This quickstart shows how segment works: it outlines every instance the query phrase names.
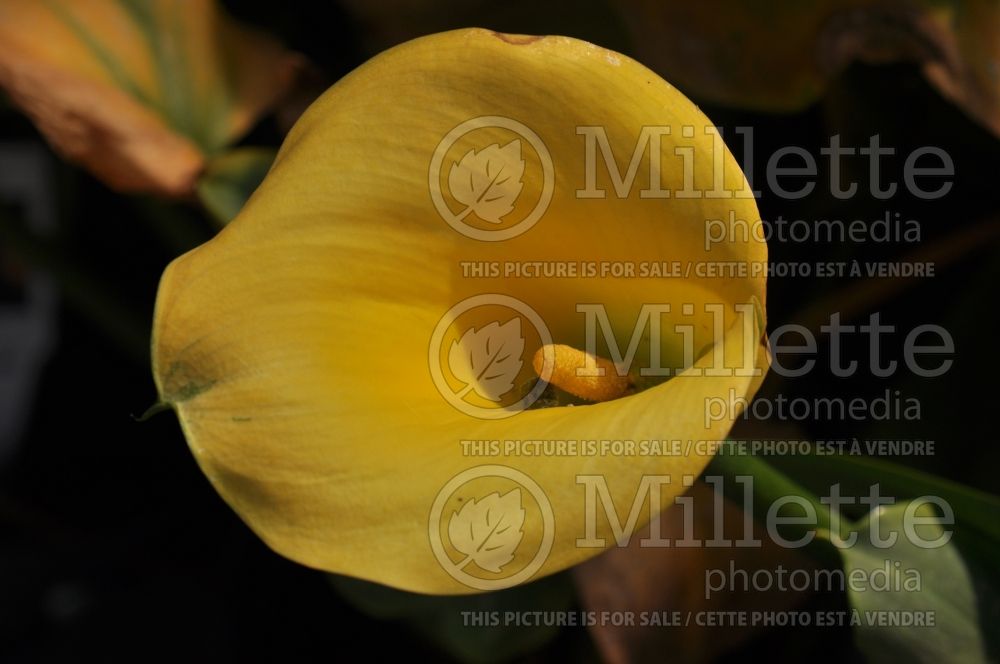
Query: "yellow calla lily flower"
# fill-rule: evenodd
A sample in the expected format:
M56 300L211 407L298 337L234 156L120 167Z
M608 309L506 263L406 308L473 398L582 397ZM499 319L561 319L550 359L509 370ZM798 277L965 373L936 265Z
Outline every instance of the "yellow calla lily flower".
M640 508L643 477L659 477L659 508L685 491L683 476L700 474L739 413L739 400L752 396L768 363L762 344L766 246L753 232L706 239L707 222L760 221L745 178L708 119L674 88L626 57L571 38L502 35L482 30L461 30L413 40L376 57L334 85L298 120L262 185L220 236L169 265L158 295L153 344L154 374L162 400L175 407L196 460L220 494L273 550L306 565L424 593L466 593L508 586L556 572L596 554L650 517ZM628 390L578 385L564 363L571 357L605 370L627 364ZM600 477L621 522L602 516L588 524L592 477ZM585 401L558 401L533 368ZM643 441L680 441L682 452L650 454ZM705 417L709 401L723 398L736 404ZM656 321L641 332L643 305ZM647 376L649 367L669 370L669 376Z

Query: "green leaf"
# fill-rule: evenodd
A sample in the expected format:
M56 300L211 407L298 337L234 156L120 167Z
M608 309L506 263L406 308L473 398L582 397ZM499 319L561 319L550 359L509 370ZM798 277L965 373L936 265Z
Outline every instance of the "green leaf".
M788 475L759 458L743 453L741 446L728 440L720 448L705 472L705 476L720 475L731 481L740 476L753 476L754 507L757 511L756 516L762 521L771 502L781 497L794 495L802 497L811 503L817 514L817 527L829 529L831 521L829 507L819 502L819 497L808 489L792 480ZM739 503L743 496L743 491L739 484L726 482L726 495L731 496Z
M852 621L856 644L872 662L987 662L985 642L980 630L976 594L971 576L954 544L950 541L938 548L924 548L904 531L904 513L911 504L901 504L878 510L858 524L856 544L840 549L848 582L848 598L855 613ZM934 626L902 626L879 624L878 618L915 614L933 614ZM868 533L874 517L881 537L896 533L896 542L889 548L877 548ZM914 526L915 534L925 541L933 541L945 531L939 523ZM921 517L934 516L928 504L924 503L914 512ZM850 582L852 572L871 581L855 584Z
M996 574L995 559L1000 543L995 515L1000 509L1000 501L997 497L957 483L884 460L850 455L796 455L770 458L767 462L742 453L739 445L727 443L710 465L707 474L721 474L726 477L726 496L744 499L742 486L732 481L737 475L751 475L754 479L753 505L756 516L761 520L774 499L787 495L799 495L810 501L816 509L821 535L829 518L829 510L818 502L818 494L827 494L833 484L840 484L842 496L868 495L871 486L878 484L882 495L904 501L923 496L941 497L953 508L955 519L954 537L943 551L939 549L919 550L914 564L901 561L901 567L917 567L923 576L921 553L933 563L944 565L956 584L963 584L962 592L973 591L972 610L963 617L970 621L963 629L976 631L978 640L992 655L1000 651L1000 642L994 629L982 633L977 626L977 606L979 625L991 625L1000 609L996 588L1000 575ZM830 556L844 558L845 573L849 576L851 569L861 569L866 549L845 552L830 546L831 535L826 531L824 539L819 539L806 550L817 559L835 565ZM937 609L938 580L936 576L929 592L907 597L919 610ZM897 555L909 555L907 550L881 550L873 547L867 544L870 563L870 551L882 552L879 565ZM866 533L870 522L866 516L861 522L853 524L845 518L840 521L854 532ZM905 512L906 502L900 502L881 513L887 515ZM950 610L945 612L950 617L943 629L952 634L956 613ZM880 592L870 592L859 600L877 601ZM937 634L942 630L914 627L909 629ZM933 535L917 529L925 539L934 539ZM901 531L895 524L891 524L893 531ZM878 641L879 627L873 639Z
M567 574L558 574L524 585L492 593L458 596L436 596L411 593L341 575L328 575L330 582L343 598L367 615L382 620L400 620L425 638L461 661L473 664L490 664L507 661L538 649L557 634L559 626L504 626L504 616L507 612L564 611L571 608L575 599L574 589ZM470 624L473 616L487 616L497 616L501 624L494 626Z
M1000 521L995 517L1000 511L1000 498L958 483L891 462L864 456L838 454L819 457L806 455L775 458L775 464L815 490L824 490L832 483L840 483L846 495L863 495L873 484L880 484L883 493L902 500L928 495L938 496L946 500L954 510L957 523L961 525L962 535L975 535L985 546L1000 547Z
M276 152L273 148L238 148L212 160L196 186L198 197L207 210L218 223L223 226L229 223L239 212L245 203L263 180L275 158Z

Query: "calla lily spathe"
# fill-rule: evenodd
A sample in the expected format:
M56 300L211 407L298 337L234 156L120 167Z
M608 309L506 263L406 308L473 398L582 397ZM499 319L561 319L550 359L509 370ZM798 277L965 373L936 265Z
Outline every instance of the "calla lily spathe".
M442 314L459 301L479 293L501 293L520 299L540 314L557 343L583 349L584 339L577 302L605 302L617 337L628 340L642 303L675 302L674 321L693 324L699 352L695 367L712 364L711 320L703 304L765 303L765 277L515 279L462 277L462 261L702 261L765 264L766 246L751 235L704 246L706 219L759 219L753 198L640 198L638 188L628 197L580 198L575 192L585 184L584 142L576 127L600 125L626 161L643 126L674 126L662 139L664 155L689 146L696 156L695 185L711 189L713 137L703 129L712 125L687 98L644 67L616 53L565 37L526 38L474 29L428 36L394 48L355 70L318 99L293 128L266 179L235 220L214 240L171 263L163 278L157 304L153 349L154 371L161 398L176 409L196 460L219 493L272 549L303 564L419 592L460 593L472 591L445 573L428 544L428 514L436 495L451 478L483 460L462 455L461 440L722 439L739 409L705 426L706 398L752 395L761 378L743 375L679 376L621 399L585 406L537 408L500 420L476 419L453 408L436 389L428 372L428 342ZM537 133L553 158L555 185L549 209L529 232L501 242L483 242L463 236L443 221L428 193L428 163L441 139L462 122L481 116L514 117ZM605 475L612 499L627 512L643 474L671 475L661 495L664 505L685 490L680 476L700 473L712 456L709 448L678 456L558 456L491 459L527 475L547 492L556 523L551 552L533 578L564 569L601 551L575 545L583 530L583 495L577 474ZM762 316L753 317L754 340L749 346L730 315L722 345L736 367L749 352L757 368L767 368L760 344ZM746 182L731 154L721 156L727 187L740 190ZM662 169L665 188L684 189L682 169ZM524 539L538 539L542 524L525 520ZM538 172L524 172L524 189L540 189ZM663 357L679 367L678 348L667 344ZM681 303L693 303L695 314L681 317ZM598 528L613 543L606 523ZM697 128L689 138L682 125Z

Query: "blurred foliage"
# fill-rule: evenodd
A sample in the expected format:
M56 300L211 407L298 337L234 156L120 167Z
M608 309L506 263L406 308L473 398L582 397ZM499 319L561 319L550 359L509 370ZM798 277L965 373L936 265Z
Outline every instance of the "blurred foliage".
M197 184L198 197L209 213L219 225L225 225L236 216L247 200L264 179L276 155L276 150L269 148L239 148L223 154L209 162L208 166Z
M952 541L930 549L918 545L905 534L904 525L910 504L897 504L878 511L878 537L896 534L895 542L887 547L876 547L868 534L873 525L873 515L868 515L856 526L857 544L839 549L844 561L844 572L849 578L856 573L868 580L856 590L848 583L851 606L861 613L854 629L854 639L873 664L897 662L901 660L931 664L947 661L971 664L988 661L983 635L992 623L980 625L975 588L960 554ZM914 617L913 625L893 625L869 618L878 611L890 611ZM945 531L938 523L913 526L917 538L933 543L943 536ZM912 513L923 519L936 516L925 502ZM905 584L914 579L907 573L914 570L919 573L916 591Z
M189 196L208 156L216 153L245 134L261 114L274 106L289 90L302 63L270 37L235 23L210 0L94 0L84 3L61 0L1 0L0 5L0 84L63 155L84 165L111 186L123 192L145 191L171 196Z
M659 514L659 535L675 544L670 547L644 547L640 541L649 535L649 526L636 533L627 547L613 549L572 569L583 608L597 612L632 612L637 615L660 616L664 626L657 628L609 624L591 626L596 646L607 662L654 662L665 653L671 653L671 661L678 663L714 661L751 643L761 630L752 626L731 626L725 630L687 622L689 616L732 612L805 610L818 608L808 593L773 589L758 592L732 588L706 596L706 570L735 570L750 575L769 572L781 564L787 569L815 569L815 563L798 551L783 548L768 540L760 523L747 518L736 498L742 494L739 488L724 493L704 482L697 482L685 496L684 501ZM799 631L782 630L783 647L789 661L808 652L808 643L817 637L814 628ZM705 542L714 538L734 541L750 536L762 541L763 547L681 546L680 542L688 538ZM852 647L844 640L832 647L850 656ZM820 606L831 603L836 610L837 597L820 598ZM683 629L671 622L675 611L685 623ZM834 640L827 630L827 640Z
M618 0L633 35L636 57L682 87L712 102L766 111L797 111L818 100L830 81L854 61L879 64L901 61L918 63L931 85L992 131L1000 135L1000 5L993 0L823 0L804 2L797 0L726 0L714 3Z

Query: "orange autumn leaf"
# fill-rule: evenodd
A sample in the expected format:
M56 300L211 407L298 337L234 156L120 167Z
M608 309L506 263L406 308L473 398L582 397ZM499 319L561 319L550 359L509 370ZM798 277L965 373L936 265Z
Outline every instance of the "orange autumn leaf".
M31 118L57 151L81 164L111 186L121 191L181 196L190 194L207 158L240 137L288 91L301 60L267 36L237 24L211 0L92 0L86 3L63 0L0 0L0 85Z

